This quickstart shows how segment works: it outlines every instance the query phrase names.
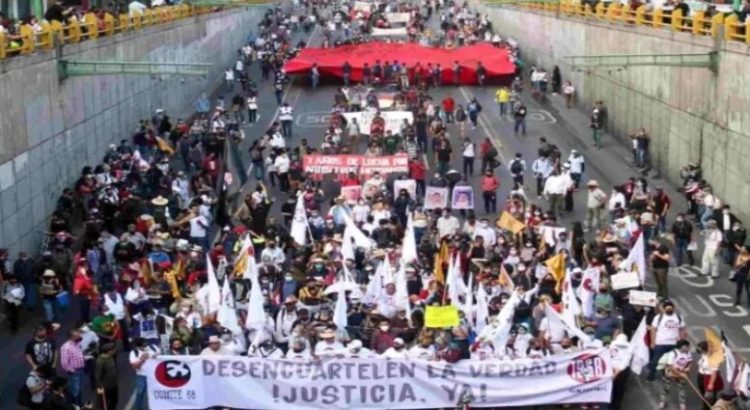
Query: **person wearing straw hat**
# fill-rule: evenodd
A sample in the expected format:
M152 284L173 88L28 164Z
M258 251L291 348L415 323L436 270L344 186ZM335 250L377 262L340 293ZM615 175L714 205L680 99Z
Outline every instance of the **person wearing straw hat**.
M216 356L229 355L230 353L225 350L222 344L221 338L217 335L211 335L208 339L207 347L202 350L200 354L202 356Z
M344 349L344 345L340 342L336 341L336 332L329 328L328 328L319 334L319 340L316 344L314 349L315 355L319 357L328 356L332 356L342 352Z

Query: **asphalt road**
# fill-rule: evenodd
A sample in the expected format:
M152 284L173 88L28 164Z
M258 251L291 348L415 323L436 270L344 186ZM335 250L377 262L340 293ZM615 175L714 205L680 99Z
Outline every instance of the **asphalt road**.
M605 191L638 173L628 164L629 148L617 142L610 136L605 136L603 149L594 148L589 134L587 114L577 109L567 110L560 96L551 96L546 104L540 105L526 94L522 98L529 109L526 137L514 135L512 118L501 118L493 99L495 87L447 87L430 93L436 101L441 101L444 95L450 93L457 102L465 104L472 97L477 97L484 109L480 117L480 126L476 129L467 128L467 134L477 145L488 135L499 149L502 166L498 170L502 181L497 203L502 204L512 185L507 167L508 161L519 151L530 165L535 158L541 135L560 148L565 158L574 147L586 158L587 166L583 182L596 178ZM717 326L725 332L736 352L747 355L750 351L750 327L747 307L733 306L734 285L726 279L728 269L724 267L721 279L716 280L700 275L697 269L689 267L671 270L669 280L670 295L688 324L689 333L694 341L702 340L705 326ZM335 90L335 86L322 86L315 90L308 89L306 79L302 78L294 82L284 97L295 109L294 137L288 143L289 147L297 144L301 138L307 138L311 146L320 145ZM28 314L19 335L11 336L5 331L0 338L0 356L4 358L2 385L0 385L0 408L7 409L15 408L16 391L28 373L28 368L23 358L23 347L30 337L31 329L40 315L39 310L31 319ZM260 118L258 123L244 128L247 136L240 149L246 165L249 161L245 153L250 142L261 134L275 118L276 108L270 81L260 82ZM624 405L625 410L657 409L657 384L648 384L642 379L631 377ZM661 186L673 200L675 210L686 209L686 203L674 186L662 180L649 179L650 186ZM126 408L127 399L132 391L132 373L122 357L121 408ZM575 212L561 221L568 227L571 221L585 219L585 189L575 194ZM452 167L461 171L460 155L456 151L460 145L457 129L449 128L455 154ZM271 195L277 200L271 213L277 215L285 196L269 186ZM526 192L532 202L536 202L534 182L528 174L526 180ZM696 396L688 393L690 410L700 408L700 403ZM478 173L468 180L476 192L480 192ZM323 188L332 195L338 194L338 186L328 182ZM308 40L308 44L317 44L321 40L318 30ZM255 188L255 181L251 178L242 188L243 192ZM476 210L478 217L485 216L480 201ZM250 68L255 78L259 78L257 65ZM428 154L428 165L433 171L436 165ZM646 288L655 288L650 277ZM305 34L298 33L295 42ZM60 343L64 337L62 332L59 337ZM633 124L634 129L641 124Z

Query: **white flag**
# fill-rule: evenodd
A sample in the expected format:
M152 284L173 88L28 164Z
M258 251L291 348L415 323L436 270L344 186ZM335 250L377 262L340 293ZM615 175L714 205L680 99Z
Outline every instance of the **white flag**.
M408 263L417 260L418 257L412 216L411 212L408 212L408 216L406 229L404 233L403 243L401 257Z
M646 317L644 317L632 337L630 343L630 353L631 357L630 366L631 370L636 374L640 375L642 370L649 362L649 348L647 344L646 339L648 336Z
M736 376L737 366L737 361L735 356L733 352L729 346L726 340L722 340L722 346L724 351L725 357L726 375L727 379L730 383L734 380Z
M366 235L357 227L355 223L350 216L345 213L343 215L346 224L345 231L345 235L347 230L348 230L351 237L354 240L354 244L358 247L364 248L366 250L372 249L375 245L374 241Z
M464 298L465 298L464 303L462 309L471 327L475 328L474 314L475 306L474 308L473 285L473 276L474 275L470 274L469 279L468 288L467 286L468 291Z
M581 310L585 318L592 318L595 312L594 305L595 297L599 288L601 271L597 268L590 268L583 271L582 280L579 289L578 287L581 300Z
M545 304L545 316L548 320L548 324L550 333L555 333L558 331L553 329L562 329L567 333L569 337L578 337L579 340L584 343L591 341L591 337L585 333L579 328L576 325L572 326L566 322L560 314L552 308L550 304Z
M350 228L345 230L343 234L343 238L341 248L341 253L344 260L350 259L355 260L355 254L354 247L352 242L353 240Z
M264 302L264 297L262 293L260 283L258 277L257 270L251 275L251 286L249 299L247 316L245 322L245 328L249 330L256 330L260 332L266 324L266 314L263 308Z
M207 271L207 305L208 311L205 313L212 314L218 311L221 303L221 289L218 283L213 265L208 255L206 255Z
M340 289L337 294L337 298L334 310L332 321L337 327L338 331L344 330L348 326L347 305L345 291L342 289Z
M406 266L405 261L401 260L400 266L396 276L395 287L396 305L398 309L404 309L407 315L406 317L411 321L411 311L409 298L407 285L406 272Z
M642 284L645 283L646 275L646 266L647 268L643 235L642 233L641 233L630 251L628 257L621 262L620 269L630 271L637 270Z
M309 228L307 215L304 207L303 196L299 194L297 202L290 231L290 235L294 240L297 245L302 246L306 244Z
M741 393L746 397L750 397L750 366L746 363L742 362L738 367L738 375L735 381L733 386L737 392Z
M365 294L362 299L362 304L376 304L380 299L382 292L382 286L383 288L381 270L380 264L372 276L367 286Z
M238 317L235 308L234 297L231 291L228 278L225 278L222 288L221 295L221 305L218 312L217 318L217 322L225 328L230 330L233 334L242 331L238 323Z
M448 296L451 300L451 304L459 308L461 307L459 300L460 296L466 295L468 291L462 277L460 259L457 255L448 268L448 272L446 280L446 285L448 288Z
M563 280L561 301L563 305L562 318L569 327L578 327L577 318L583 312L573 289L570 279L571 274L566 274Z
M476 306L476 317L475 332L480 335L482 331L487 324L489 316L488 296L484 287L480 282L476 294L477 301Z

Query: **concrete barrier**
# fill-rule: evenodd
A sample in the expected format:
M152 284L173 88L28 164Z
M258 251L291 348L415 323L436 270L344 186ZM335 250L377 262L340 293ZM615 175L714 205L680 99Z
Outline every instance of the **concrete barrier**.
M606 22L560 17L541 11L508 7L488 8L480 5L480 12L488 14L495 30L504 36L511 36L519 41L527 68L537 64L550 70L557 64L560 68L563 80L571 80L576 88L578 103L586 110L591 109L596 100L604 100L609 109L608 131L630 145L628 136L635 128L644 127L650 135L652 161L671 182L681 183L678 170L689 162L701 163L706 180L714 187L714 192L747 221L750 214L750 133L750 97L746 91L750 85L750 46L720 38L700 37L687 33L659 30L647 27L612 26ZM719 67L716 73L704 68L662 67L630 67L624 70L601 68L575 73L562 58L566 56L595 55L706 53L714 50L719 53Z
M54 211L57 199L63 188L72 186L83 166L100 164L108 144L130 137L140 119L150 118L156 108L163 108L175 120L192 112L192 105L202 92L213 86L221 78L226 67L235 61L238 49L244 42L249 31L255 30L266 9L254 7L229 10L72 45L66 45L58 53L42 53L0 61L0 247L8 247L13 254L18 250L37 251L50 214ZM200 62L215 63L207 77L161 77L126 75L75 77L59 82L57 72L57 58L72 60L98 60Z

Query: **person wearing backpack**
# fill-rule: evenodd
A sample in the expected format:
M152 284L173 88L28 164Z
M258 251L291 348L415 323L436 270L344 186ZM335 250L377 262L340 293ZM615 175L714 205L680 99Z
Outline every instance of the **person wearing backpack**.
M657 365L662 356L676 347L678 341L687 337L686 326L682 316L675 312L675 308L674 304L671 300L667 300L662 303L661 312L653 317L649 330L651 342L651 361L649 364L649 372L647 380L651 381L655 380Z
M513 181L516 186L523 186L524 177L524 173L526 169L526 165L525 161L522 157L522 155L519 151L509 165L509 170L511 174Z
M474 129L478 128L477 127L478 121L478 115L482 112L482 107L476 98L477 97L473 97L469 104L467 106L468 115Z
M685 339L681 339L676 342L675 348L664 354L658 361L657 369L663 372L662 383L662 390L658 407L660 409L665 409L667 405L667 399L673 384L677 384L677 392L679 407L680 410L686 410L686 388L687 380L693 360L690 350L690 342Z
M521 131L522 135L526 136L526 124L525 120L527 113L527 108L523 103L519 102L516 107L514 111L514 133L518 134L519 130Z
M43 365L33 368L25 380L24 384L19 388L17 400L17 404L28 408L32 410L42 410L44 398L48 391L49 379L54 376L54 369L48 364Z

